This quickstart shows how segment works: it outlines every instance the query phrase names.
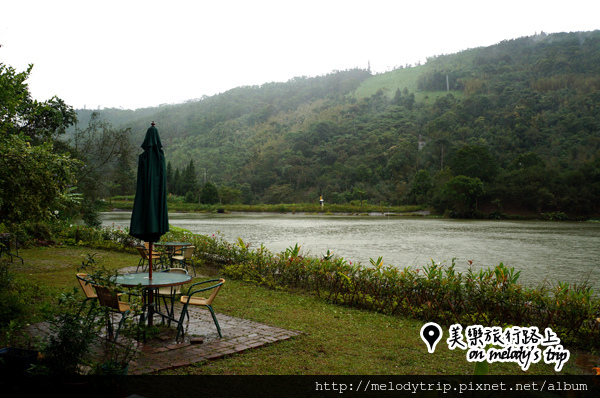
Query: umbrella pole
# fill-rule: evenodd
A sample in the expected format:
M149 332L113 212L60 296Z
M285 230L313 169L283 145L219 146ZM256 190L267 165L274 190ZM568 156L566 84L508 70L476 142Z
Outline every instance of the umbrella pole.
M152 279L153 263L152 265L153 251L153 243L151 240L149 243L149 279Z
M149 305L148 312L149 315L148 320L148 326L152 326L153 324L154 307L153 298L153 291L152 289L148 289L148 307ZM153 243L151 240L149 243L149 279L152 280L153 264L152 265L153 249Z

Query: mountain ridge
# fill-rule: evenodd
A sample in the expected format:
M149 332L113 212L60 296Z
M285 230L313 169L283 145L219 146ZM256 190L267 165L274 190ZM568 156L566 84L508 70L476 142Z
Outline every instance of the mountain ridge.
M497 44L429 58L425 64L373 75L370 71L356 68L316 77L296 77L287 82L238 87L220 94L183 103L130 111L111 109L99 110L100 116L118 128L131 128L132 142L140 141L151 120L156 122L164 144L167 161L175 168L184 168L192 158L196 169L216 184L250 192L243 200L268 203L313 201L323 194L333 203L360 200L393 204L421 202L447 210L456 207L444 202L443 188L450 179L461 175L486 181L485 191L478 197L481 204L499 211L508 204L533 211L565 211L580 214L598 213L596 185L600 129L600 30L588 32L544 34L503 41ZM497 165L495 174L483 177L461 169L458 157L464 147L472 149L473 164L485 157ZM535 162L543 171L519 169L514 163L530 152L540 159ZM432 181L425 192L415 192L415 179L423 169ZM529 191L517 195L515 182L522 178ZM84 126L92 110L77 110L80 121ZM569 173L576 174L586 182L574 183ZM577 198L577 192L586 191L585 198ZM486 148L486 155L472 148ZM523 195L530 196L528 200L518 199Z

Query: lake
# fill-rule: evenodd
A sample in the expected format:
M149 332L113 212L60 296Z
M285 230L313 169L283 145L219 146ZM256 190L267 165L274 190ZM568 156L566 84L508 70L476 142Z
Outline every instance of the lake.
M421 268L433 261L450 263L456 257L457 269L463 271L469 268L468 261L473 261L473 267L477 269L495 266L501 262L522 272L520 281L529 284L537 284L546 278L550 281L579 282L588 277L595 291L600 291L600 282L598 275L600 260L600 223L588 222L571 222L468 220L382 216L351 216L249 213L229 214L170 213L169 219L170 224L199 234L211 236L220 234L227 242L235 242L239 236L253 250L262 244L275 254L298 243L303 254L318 257L330 250L337 256L350 261L370 265L369 259L383 257L384 264L403 268L407 266ZM100 213L103 226L129 227L131 213L125 212Z

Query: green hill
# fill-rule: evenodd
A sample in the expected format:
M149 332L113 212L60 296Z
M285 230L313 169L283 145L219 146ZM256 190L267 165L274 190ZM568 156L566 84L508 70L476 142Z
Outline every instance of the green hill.
M104 108L99 115L117 128L131 127L132 142L140 142L151 120L156 121L164 144L166 157L174 170L184 170L192 160L199 182L204 182L204 175L219 188L234 194L221 196L222 201L275 203L316 202L321 194L329 204L365 200L373 203L430 205L463 216L478 215L480 210L499 216L502 212L565 213L575 216L598 215L600 199L600 31L539 35L504 41L497 45L429 58L426 64L373 75L369 70L353 69L312 78L300 77L285 82L235 88L219 95L191 100L185 103L131 111ZM80 123L85 126L92 111L78 110ZM178 190L174 180L171 190Z

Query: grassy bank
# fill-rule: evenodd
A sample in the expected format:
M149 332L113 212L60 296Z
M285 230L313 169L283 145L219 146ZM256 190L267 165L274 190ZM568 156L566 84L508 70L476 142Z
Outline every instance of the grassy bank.
M396 206L374 205L366 203L362 205L358 204L345 204L341 205L333 204L328 204L322 207L318 203L314 204L303 203L293 204L279 204L275 205L263 204L252 205L234 204L225 205L221 204L214 205L210 205L195 203L185 203L181 198L173 197L168 200L169 211L174 212L204 212L209 213L221 211L226 212L302 213L333 213L356 214L379 213L391 213L396 214L413 213L426 209L422 206ZM133 197L119 197L97 203L99 211L110 211L114 209L127 210L131 210L133 206Z
M363 374L471 374L474 366L465 359L466 351L449 349L442 339L434 354L429 354L420 336L420 330L424 322L396 315L389 315L332 304L306 293L278 288L273 289L228 278L227 284L215 303L216 312L303 332L301 337L233 355L223 359L205 362L167 372L166 374ZM20 251L26 264L14 263L12 269L20 280L40 293L30 304L36 309L30 312L30 321L35 321L40 308L54 302L54 294L78 286L74 276L78 266L88 253L95 253L96 262L111 270L137 265L138 255L75 246L51 248L32 248ZM490 374L555 374L553 367L544 363L532 364L526 373L516 363L493 363L490 368ZM578 355L572 350L571 358L559 374L580 374L580 369L574 365ZM215 272L205 268L204 273Z
M168 202L169 212L224 213L265 213L334 215L338 214L349 215L373 215L433 217L452 217L452 214L438 214L434 208L416 205L392 206L370 204L366 201L362 204L326 204L322 207L317 203L266 204L246 205L240 204L222 204L210 205L195 203L185 203L181 197L169 197ZM535 220L560 221L587 221L587 218L570 218L562 212L542 213L529 212L503 213L496 211L488 212L474 212L470 218L482 219ZM132 211L134 196L125 197L121 196L97 202L97 210L101 212L108 212L116 210Z

